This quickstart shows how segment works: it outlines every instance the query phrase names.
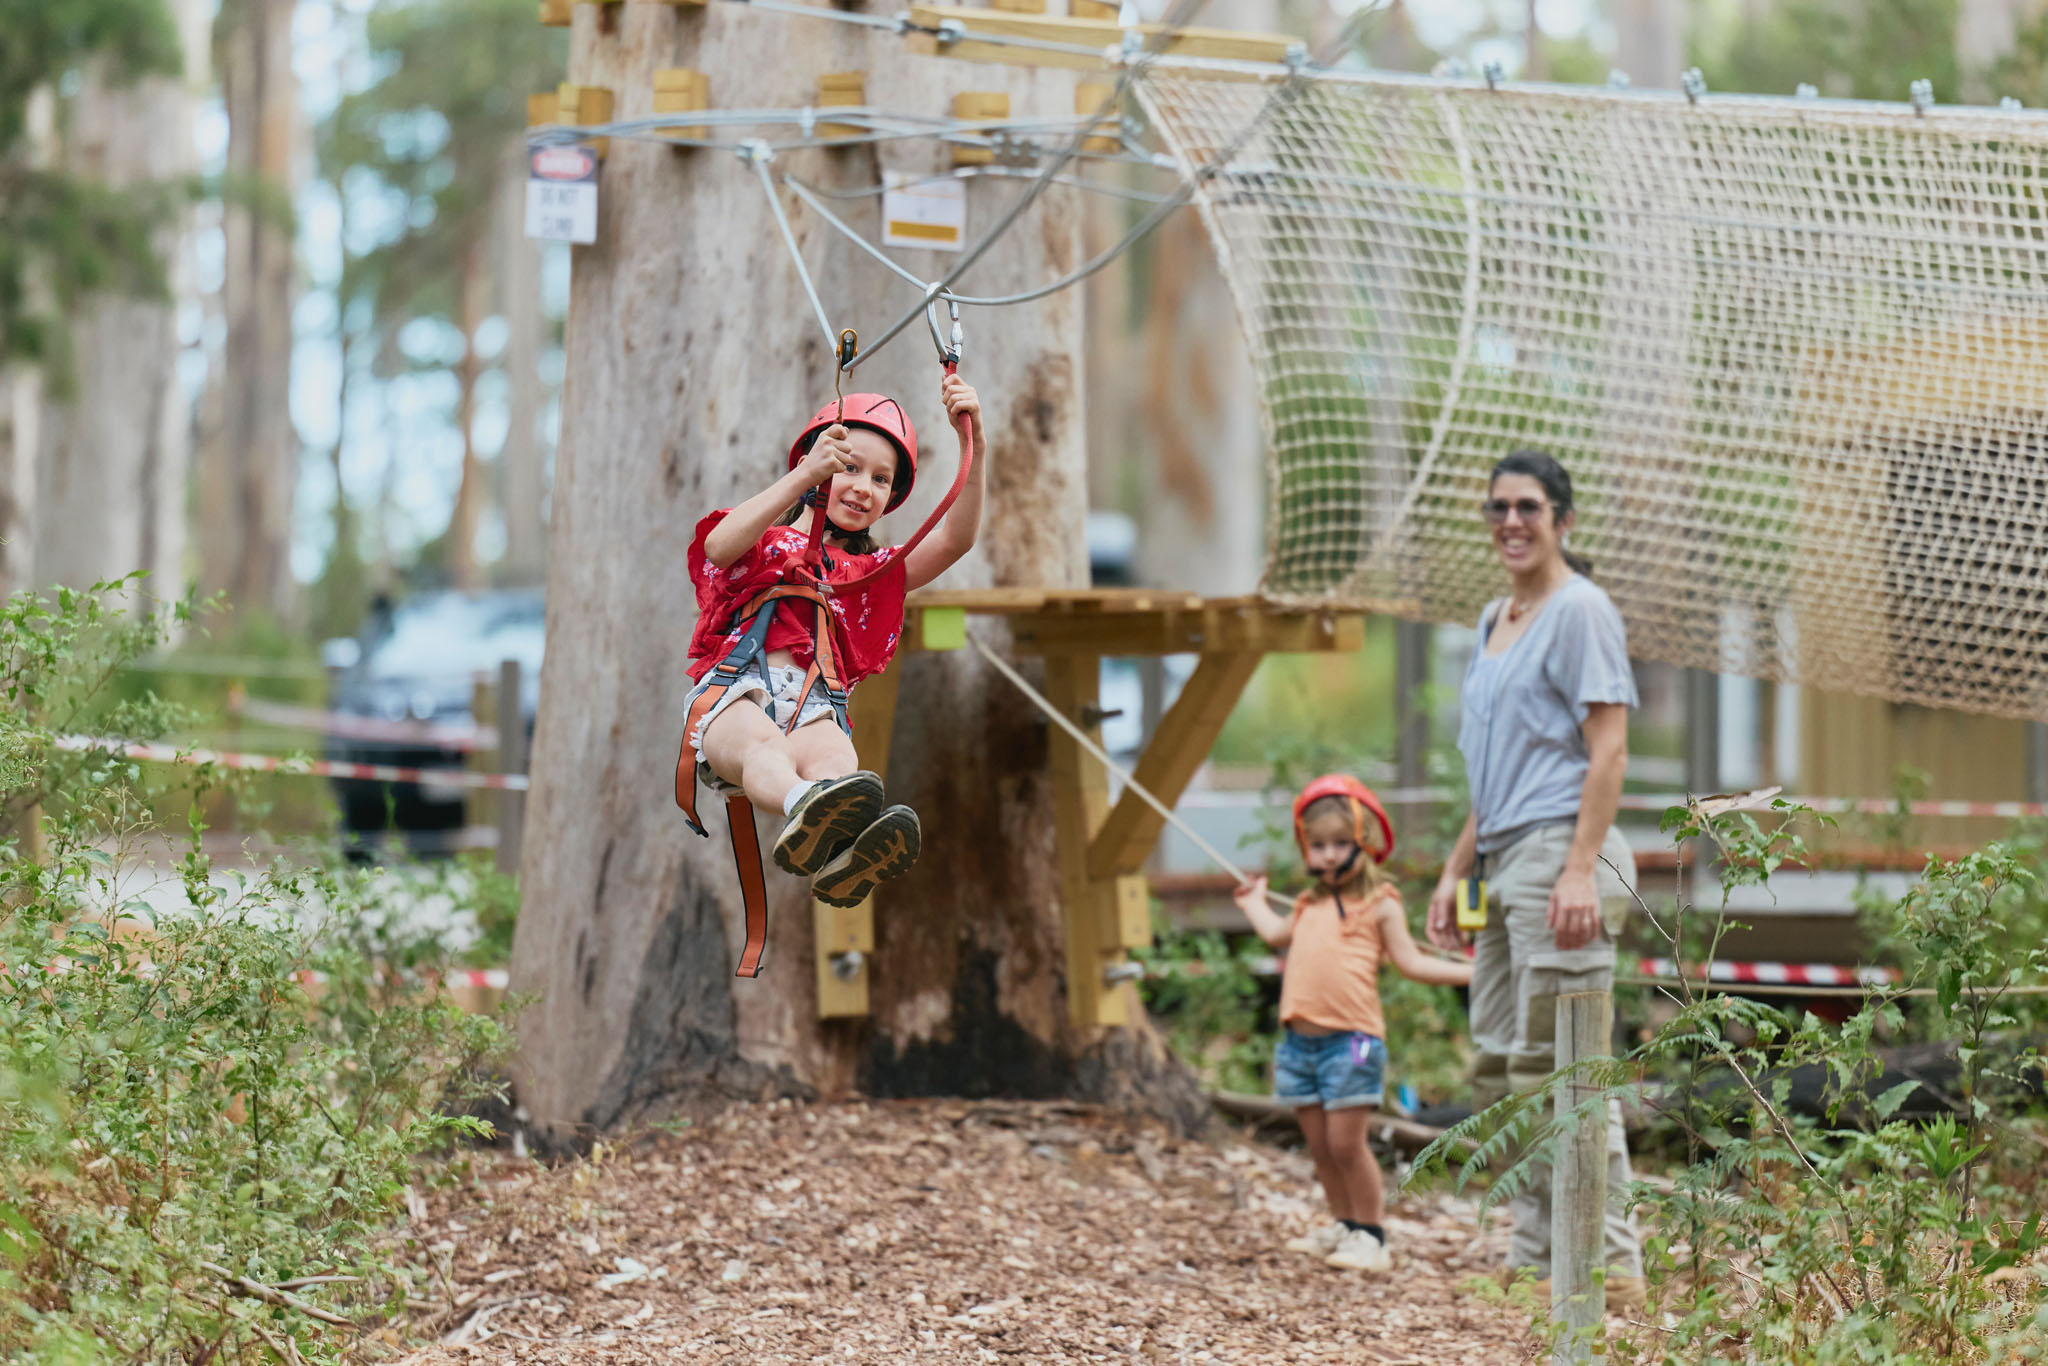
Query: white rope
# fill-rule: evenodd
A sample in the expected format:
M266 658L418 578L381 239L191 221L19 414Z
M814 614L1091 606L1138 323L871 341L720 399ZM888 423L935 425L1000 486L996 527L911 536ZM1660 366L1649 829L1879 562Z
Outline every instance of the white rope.
M825 338L827 355L837 355L838 339L815 288L783 209L768 167L772 156L764 146L743 147L743 153L755 168L802 284Z
M1055 724L1106 769L1236 881L1241 886L1250 885L1253 879L1122 767L1089 735L977 637L970 633L967 640L984 659L1014 685ZM1293 910L1293 901L1267 888L1266 896L1275 904Z

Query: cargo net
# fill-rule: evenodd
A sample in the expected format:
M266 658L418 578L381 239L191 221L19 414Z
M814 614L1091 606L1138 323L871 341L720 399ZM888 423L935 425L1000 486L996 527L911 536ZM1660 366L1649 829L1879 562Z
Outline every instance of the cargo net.
M1490 89L1444 82L1340 76L1297 80L1287 89L1153 70L1135 87L1142 108L1190 176L1215 163L1196 196L1237 303L1261 388L1271 456L1265 593L1283 602L1349 605L1426 620L1467 622L1506 585L1478 514L1489 467L1510 450L1531 445L1558 455L1575 479L1580 522L1571 539L1624 612L1638 657L2014 717L2048 715L2048 120L2038 114L1806 101Z

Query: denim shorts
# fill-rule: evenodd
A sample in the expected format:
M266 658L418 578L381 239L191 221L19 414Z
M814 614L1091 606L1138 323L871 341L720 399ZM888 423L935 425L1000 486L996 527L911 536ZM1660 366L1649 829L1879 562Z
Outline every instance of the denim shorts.
M1285 1029L1274 1059L1275 1099L1284 1104L1297 1107L1321 1105L1325 1110L1380 1105L1383 1099L1387 1054L1383 1039L1364 1033L1342 1033L1319 1036L1304 1035Z

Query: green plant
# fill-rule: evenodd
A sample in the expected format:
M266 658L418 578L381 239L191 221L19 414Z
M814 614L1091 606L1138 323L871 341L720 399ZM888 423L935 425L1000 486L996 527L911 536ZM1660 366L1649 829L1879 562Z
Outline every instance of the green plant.
M1143 990L1147 1012L1165 1023L1170 1046L1201 1078L1206 1088L1259 1093L1270 1088L1270 1061L1278 1035L1261 1027L1262 988L1249 959L1234 952L1223 935L1212 932L1174 933L1160 925L1153 948L1133 951L1134 959L1169 971L1146 979Z
M1630 1192L1647 1228L1646 1260L1664 1318L1613 1343L1614 1354L1639 1360L1929 1363L2039 1355L2048 1345L2042 1279L2013 1273L2045 1248L2037 1186L2041 1141L2027 1121L2041 1079L2038 1053L2020 1041L2034 1007L2016 988L2048 971L2048 951L2011 942L2000 924L2005 911L2036 893L2039 875L2010 849L1996 845L1949 864L1931 860L1920 884L1896 907L1896 929L1915 967L1902 989L1876 991L1840 1026L1740 997L1677 988L1675 1017L1624 1059L1593 1059L1452 1129L1417 1165L1443 1171L1457 1143L1477 1143L1459 1177L1491 1176L1486 1198L1496 1201L1524 1187L1534 1162L1549 1162L1566 1127L1597 1119L1615 1097L1647 1108L1683 1136L1689 1160L1666 1186L1640 1183ZM1676 833L1715 841L1727 881L1764 881L1798 836L1743 814L1710 814L1695 803L1666 820ZM1953 1078L1923 1075L1878 1044L1916 1031L1937 1045L1925 1067L1952 1067ZM1556 1097L1573 1081L1597 1083L1597 1095L1556 1116ZM1676 927L1659 925L1681 954Z
M190 610L126 617L113 605L126 582L43 599L23 592L0 605L0 1033L0 1357L26 1361L338 1361L358 1334L417 1294L420 1272L403 1267L394 1226L418 1154L483 1126L448 1111L471 1095L501 1033L408 981L404 966L365 954L363 937L382 921L378 884L331 863L238 872L214 869L202 846L201 797L229 780L206 765L137 765L105 747L60 748L64 732L149 738L182 724L174 709L151 697L117 696L110 680ZM167 828L155 812L172 804L184 813L183 829Z

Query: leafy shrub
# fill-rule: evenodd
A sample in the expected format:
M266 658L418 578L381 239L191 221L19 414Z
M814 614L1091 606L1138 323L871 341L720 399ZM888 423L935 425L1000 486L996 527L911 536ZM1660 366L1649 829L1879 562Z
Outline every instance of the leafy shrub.
M335 861L217 876L201 846L203 798L229 781L206 766L140 766L105 748L60 749L65 732L152 738L182 723L173 709L150 695L119 697L109 681L190 610L125 615L115 604L126 582L48 599L18 593L0 608L0 1083L0 1353L15 1361L174 1361L337 1360L362 1327L396 1311L416 1290L392 1229L418 1153L483 1126L444 1112L501 1037L492 1020L469 1017L364 954L365 934L377 934L376 884ZM186 813L183 830L166 830L154 815L161 805Z
M1460 1177L1492 1176L1487 1199L1503 1199L1525 1184L1531 1161L1550 1161L1566 1128L1602 1116L1611 1097L1645 1107L1677 1131L1690 1159L1667 1185L1639 1182L1631 1194L1647 1230L1646 1260L1661 1318L1610 1345L1622 1359L1698 1362L1928 1363L2038 1357L2048 1345L2048 1296L2037 1260L2044 1247L2039 1184L2043 1139L2031 1111L2040 1093L2041 1058L2027 1035L2040 1024L2040 998L2022 991L2048 973L2048 950L2009 935L2005 918L2039 894L2039 874L2010 848L1995 845L1949 864L1936 860L1893 912L1893 938L1910 972L1901 988L1877 990L1840 1026L1740 997L1677 989L1675 1016L1624 1059L1594 1059L1453 1128L1417 1166L1441 1171L1460 1142L1477 1141ZM1799 840L1788 828L1741 815L1708 816L1695 805L1666 822L1678 836L1713 839L1728 880L1763 881ZM1879 1043L1917 1035L1934 1046L1916 1067ZM1597 1081L1599 1094L1556 1116L1557 1096L1573 1082ZM1677 954L1688 952L1676 925L1656 922Z

